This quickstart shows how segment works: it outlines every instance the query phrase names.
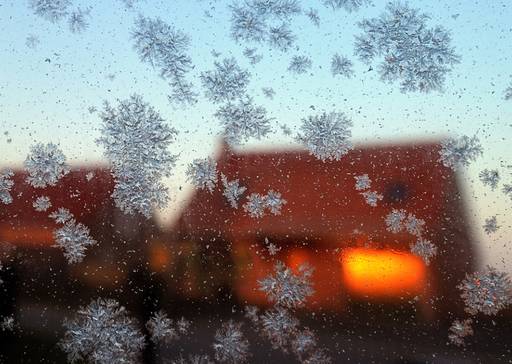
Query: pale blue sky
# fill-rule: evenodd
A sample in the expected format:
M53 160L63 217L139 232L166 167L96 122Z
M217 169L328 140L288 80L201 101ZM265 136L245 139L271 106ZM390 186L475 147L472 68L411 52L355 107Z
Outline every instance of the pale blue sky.
M252 73L249 91L257 103L264 105L276 123L285 124L295 131L302 118L313 112L311 108L343 111L352 118L354 142L360 143L409 138L428 138L459 134L478 135L484 147L484 155L466 171L465 176L475 227L482 241L481 247L489 262L503 268L502 258L512 266L510 243L512 235L511 201L498 191L492 192L478 181L478 172L484 168L498 168L504 183L512 183L511 155L512 117L512 101L503 101L503 92L512 79L512 6L506 1L409 1L411 5L431 14L431 25L441 24L451 30L454 45L462 61L447 78L444 93L418 94L401 94L396 83L392 85L381 83L375 71L371 72L353 56L354 35L359 34L357 21L383 12L385 2L374 0L374 6L352 13L325 8L319 0L302 1L303 7L318 9L322 24L318 29L302 14L292 24L298 38L297 47L286 54L258 46L264 58L258 65L252 67L242 54L244 47L229 39L229 14L226 1L142 1L132 10L126 10L120 0L100 1L73 1L83 7L92 6L89 28L83 34L71 34L66 23L52 24L34 15L25 1L0 1L0 144L2 151L1 165L19 165L24 159L31 144L41 141L58 143L73 164L102 161L102 150L93 143L98 136L99 116L86 111L89 106L100 108L104 100L126 99L131 93L139 93L158 110L181 134L172 149L181 156L174 177L168 180L174 200L163 215L171 216L182 207L190 189L180 192L178 186L184 185L184 168L193 159L214 153L219 126L213 115L216 107L202 98L196 107L180 110L167 103L168 86L155 70L140 62L130 39L130 30L138 13L148 16L157 16L189 34L191 41L190 54L195 66L191 79L200 92L198 74L213 66L212 48L221 53L221 57L233 56ZM351 79L333 78L330 73L330 58L336 51L354 60L356 76ZM286 71L290 58L297 54L310 56L314 63L310 74L295 76ZM485 218L496 214L502 230L490 238L484 236L481 227ZM294 141L279 132L256 145L280 145ZM25 40L32 33L41 41L36 49L26 47ZM276 93L274 100L264 99L260 88L272 86Z

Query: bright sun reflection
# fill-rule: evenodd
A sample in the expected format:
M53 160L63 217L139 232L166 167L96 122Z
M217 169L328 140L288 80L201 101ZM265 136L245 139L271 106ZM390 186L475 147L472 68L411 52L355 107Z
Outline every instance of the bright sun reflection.
M383 250L360 248L348 248L343 251L340 261L342 264L342 278L347 289L351 294L369 296L380 297L385 296L392 297L417 294L423 289L426 275L426 266L420 258L412 254L405 252L400 252L389 250Z

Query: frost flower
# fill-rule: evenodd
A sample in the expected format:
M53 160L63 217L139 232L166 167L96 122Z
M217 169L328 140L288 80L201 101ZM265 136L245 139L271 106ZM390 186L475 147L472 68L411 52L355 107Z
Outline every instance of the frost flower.
M228 181L227 177L223 174L221 174L221 179L223 186L223 195L227 200L232 208L238 209L238 203L241 197L247 188L239 185L239 179Z
M442 148L440 151L440 160L446 168L447 167L451 168L454 170L467 166L478 157L482 154L482 147L476 135L471 138L465 135L459 138L452 138L445 140L442 144Z
M207 189L211 194L216 186L218 180L217 171L217 163L213 159L209 158L203 159L197 159L192 162L189 166L186 172L187 176L187 179L191 181L197 188L203 189Z
M9 204L13 201L12 197L10 193L11 190L14 185L14 181L11 179L14 175L13 171L9 169L7 169L0 172L0 201L4 204Z
M41 212L48 210L52 205L50 200L49 197L45 196L40 196L33 202L33 206L36 211Z
M89 246L96 245L96 241L90 237L90 231L85 225L78 223L73 219L71 219L66 221L62 227L54 230L55 246L64 250L64 255L70 264L81 262L85 256L85 252Z
M215 359L222 363L233 363L231 364L247 362L246 361L249 354L249 343L245 338L241 330L241 323L236 323L231 320L221 326L223 327L216 331L213 347L215 351Z
M32 146L29 154L24 162L24 166L28 173L26 180L31 185L36 188L43 188L48 185L53 186L65 175L69 172L69 168L66 162L66 158L60 149L55 144L51 143L45 144L39 143Z
M421 238L419 238L415 243L410 245L410 251L414 254L422 258L425 264L429 265L431 260L437 253L437 247L428 240Z

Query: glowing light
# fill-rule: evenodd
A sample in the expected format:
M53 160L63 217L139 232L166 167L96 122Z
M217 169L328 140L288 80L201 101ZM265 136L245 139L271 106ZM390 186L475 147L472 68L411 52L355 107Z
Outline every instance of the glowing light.
M342 264L342 279L346 288L351 294L374 297L395 297L411 295L415 295L421 292L425 283L426 271L426 267L421 258L406 252L360 248L350 248L344 250L340 260Z

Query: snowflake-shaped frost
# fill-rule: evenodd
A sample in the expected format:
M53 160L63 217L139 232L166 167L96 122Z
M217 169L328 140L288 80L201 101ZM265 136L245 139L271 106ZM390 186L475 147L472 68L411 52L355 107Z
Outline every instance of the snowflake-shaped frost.
M260 54L256 54L257 50L256 48L245 48L243 52L243 55L248 59L249 59L251 65L254 65L260 62L263 58L264 57Z
M53 219L54 219L56 223L61 224L63 224L70 220L74 218L73 216L68 209L64 208L60 207L62 208L58 208L58 210L53 212L48 216Z
M289 27L286 23L280 25L275 27L270 27L269 31L268 40L269 44L273 47L281 51L285 52L289 50L292 46L296 39Z
M483 169L479 174L479 178L481 182L485 185L489 186L493 190L496 188L499 182L500 178L499 171L497 170L493 170Z
M45 144L39 143L34 145L30 148L30 152L25 161L24 166L28 173L26 181L36 188L43 188L48 185L53 186L65 175L69 172L69 168L66 162L66 158L60 149L55 144L51 143Z
M120 101L116 109L107 103L101 117L103 124L101 128L102 137L98 139L97 143L105 147L105 154L112 164L111 168L116 181L113 196L117 206L126 213L131 214L138 212L149 218L154 207L164 207L168 201L168 190L160 180L164 177L170 177L171 169L175 164L176 157L169 153L168 148L177 133L174 128L169 127L158 113L138 95L132 95L129 100Z
M376 18L366 19L358 24L364 33L356 37L355 52L363 62L370 64L377 56L383 59L378 68L382 80L390 83L398 80L402 92L414 91L427 92L438 90L442 90L446 76L459 61L459 57L451 45L450 33L440 26L429 28L427 24L429 16L421 13L416 9L410 8L407 4L398 2L390 2L386 7L386 11Z
M305 145L312 155L323 161L328 160L339 160L352 149L352 143L350 142L352 122L344 113L332 112L328 114L325 112L319 115L314 115L302 120L302 124L301 129L302 133L297 136L298 141Z
M504 184L502 190L504 194L508 196L512 199L512 184Z
M450 138L442 142L442 148L440 151L440 159L444 166L457 170L459 168L465 167L469 165L471 161L473 161L482 154L482 147L476 135L471 138L465 135L459 138Z
M240 185L238 179L230 181L229 182L224 174L221 174L221 179L223 186L223 195L228 201L232 208L238 209L238 203L241 197L247 189L246 187Z
M71 219L66 221L62 227L54 230L55 246L64 250L64 255L70 264L81 262L85 256L85 252L88 247L96 244L95 240L91 238L89 229L85 225L78 223L73 219Z
M281 197L281 193L271 190L270 189L267 193L266 198L266 205L272 214L276 215L280 215L281 213L282 206L286 204L287 202L286 200Z
M195 159L188 167L186 173L187 175L187 179L191 181L197 188L204 189L206 188L211 194L216 186L218 180L217 171L217 165L216 161L208 157L204 159Z
M331 60L331 72L333 76L339 75L347 78L351 78L354 74L353 67L353 63L347 58L338 54L334 54Z
M486 234L491 234L497 232L500 226L498 225L496 216L492 216L492 217L485 219L485 223L483 226L483 228Z
M300 266L297 273L295 273L283 263L278 261L275 266L275 274L267 277L259 282L259 290L265 292L269 301L273 302L277 305L290 308L300 307L304 305L307 298L314 293L310 279L314 270L306 264Z
M230 101L242 97L245 93L250 77L250 72L239 67L235 59L236 58L227 58L220 62L216 61L214 64L216 69L201 73L200 78L204 88L205 88L205 96L211 101L215 103Z
M266 111L263 107L254 105L251 97L238 100L238 103L229 103L218 110L215 115L220 121L224 129L224 135L228 144L234 146L239 144L252 138L260 139L268 134L271 130L270 124L271 118L266 117Z
M60 347L67 353L68 361L73 363L85 361L100 364L123 363L139 363L141 352L145 345L145 338L139 330L136 320L129 317L126 309L114 300L100 298L92 301L89 305L78 310L77 318L71 320L67 320L63 323L66 330L64 337L60 343Z
M30 6L34 12L34 14L43 18L51 22L55 23L68 15L68 9L71 4L71 0L30 0Z
M249 343L245 338L241 330L241 323L236 323L231 320L221 326L222 327L215 333L215 342L213 345L215 352L215 359L222 363L244 363L249 355Z
M159 343L163 342L168 343L178 338L178 334L173 322L167 315L164 311L158 311L150 318L146 324L147 329L150 334L150 339L155 343Z
M319 27L320 25L320 18L318 14L318 10L311 8L310 8L306 14L306 15L315 26Z
M512 84L511 82L510 86L507 87L504 92L504 99L507 100L512 100Z
M368 175L369 174L364 174L362 175L356 176L354 177L356 181L355 182L355 189L359 191L362 191L370 188L371 186L371 180Z
M85 10L78 8L78 9L74 11L71 13L68 21L70 30L73 33L80 33L87 29L89 25L87 21L87 17L91 14L89 9Z
M366 191L361 193L367 204L373 207L376 207L378 203L378 201L383 200L383 195L382 195L375 191Z
M245 6L231 5L231 36L238 42L254 41L259 42L263 41L266 37L266 23L264 17L256 12L255 10Z
M369 0L323 0L324 5L330 7L334 10L340 9L342 8L347 11L350 12L357 11L362 6L367 5L371 5L373 1Z
M289 72L296 74L303 74L307 72L312 67L312 63L311 58L310 58L306 56L293 56L290 62L288 69Z
M425 223L426 222L422 219L417 218L416 216L410 213L409 213L407 217L407 219L404 224L404 226L407 232L418 237L422 234Z
M437 247L432 243L428 240L421 238L419 238L415 243L410 245L410 251L414 254L422 258L425 264L429 265L431 260L437 253Z
M14 185L14 181L10 178L14 176L14 172L10 169L6 169L0 172L0 201L4 204L9 204L13 201L12 197L10 193L11 190Z
M312 352L315 348L317 344L317 340L316 336L312 331L308 329L304 329L296 333L294 337L291 342L291 348L295 355L299 358L301 363L308 353Z
M269 87L264 87L263 86L262 91L265 97L272 100L274 98L275 94L275 92L273 88Z
M265 210L267 206L266 200L266 196L257 193L253 193L247 196L247 201L243 207L246 212L253 218L262 218L265 214Z
M287 309L283 307L276 307L263 313L260 317L260 322L262 334L268 339L274 349L280 349L286 352L286 347L293 336L297 331L299 323L298 319L291 315Z
M47 211L52 205L50 200L49 197L45 196L40 196L33 202L33 206L36 211L40 212Z
M461 321L457 320L454 321L449 329L450 332L448 336L450 342L458 346L464 346L464 339L468 336L470 336L474 334L472 327L471 328L472 320L470 319L466 319Z
M403 209L397 210L398 209L394 209L386 216L385 221L387 230L393 233L398 233L404 229L404 222L406 218L406 213Z
M34 34L29 34L31 35L28 35L25 41L25 44L28 48L35 49L39 46L40 42L40 40L38 36Z
M466 274L466 277L458 287L461 292L461 296L465 304L467 313L474 315L480 312L486 315L494 315L512 303L512 284L507 273L499 272L495 269L488 266L486 272L476 272L472 274Z

